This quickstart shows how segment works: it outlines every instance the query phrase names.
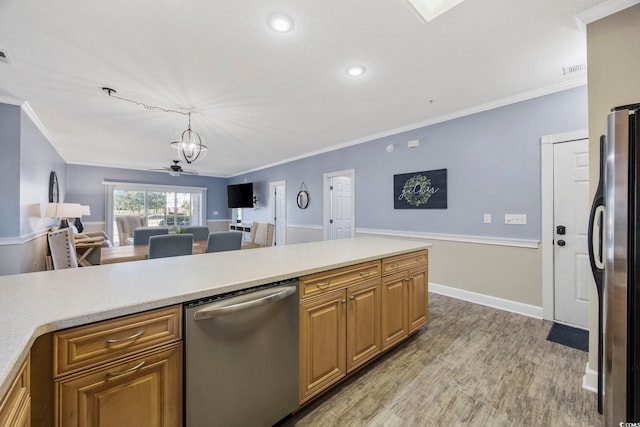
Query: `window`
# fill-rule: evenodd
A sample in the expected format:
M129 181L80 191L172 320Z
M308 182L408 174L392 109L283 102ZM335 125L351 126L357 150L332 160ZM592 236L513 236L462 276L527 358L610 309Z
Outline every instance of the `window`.
M128 183L104 182L106 186L107 204L106 230L113 242L119 244L116 221L117 217L125 215L136 215L145 216L149 226L159 226L180 227L192 225L206 225L206 188L169 186Z

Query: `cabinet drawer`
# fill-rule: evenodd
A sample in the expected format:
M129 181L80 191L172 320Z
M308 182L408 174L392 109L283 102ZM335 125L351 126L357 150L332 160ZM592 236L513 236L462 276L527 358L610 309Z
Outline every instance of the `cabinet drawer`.
M22 418L24 417L25 407L30 406L30 394L29 390L30 384L30 379L29 356L27 358L17 375L10 388L0 405L0 426L19 426Z
M346 287L364 280L380 277L380 261L373 261L354 265L302 277L300 280L301 286L300 297L301 299L320 294L324 292Z
M108 362L117 358L125 357L133 353L159 345L172 342L181 339L181 306L175 306L105 321L60 332L54 334L54 376L57 377L89 367Z
M387 258L382 260L382 274L385 275L409 269L428 262L428 254L427 250L423 250L409 253Z

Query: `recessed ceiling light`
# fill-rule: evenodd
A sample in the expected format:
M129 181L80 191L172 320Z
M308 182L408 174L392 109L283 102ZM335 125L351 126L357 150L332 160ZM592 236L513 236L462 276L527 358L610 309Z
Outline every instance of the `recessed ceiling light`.
M354 77L359 76L365 73L366 69L363 65L356 64L348 67L347 66L346 72L349 76L353 76Z
M293 19L286 15L282 14L275 14L268 17L267 21L269 26L275 31L280 32L287 32L292 30L294 26L294 22Z

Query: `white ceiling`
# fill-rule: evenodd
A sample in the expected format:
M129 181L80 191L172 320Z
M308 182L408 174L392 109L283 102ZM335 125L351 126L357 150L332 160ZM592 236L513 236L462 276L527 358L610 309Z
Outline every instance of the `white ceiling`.
M405 129L525 94L539 94L587 83L584 71L563 76L563 67L586 63L586 35L575 15L602 4L603 0L467 0L427 24L402 0L112 0L106 1L66 0L0 0L0 49L6 52L13 64L0 64L0 101L11 99L27 102L57 150L68 163L139 169L167 167L176 156L169 145L187 126L186 116L151 110L106 96L100 87L111 86L121 96L166 108L193 111L193 129L200 133L209 147L208 156L190 166L205 175L229 176L400 129ZM293 32L276 34L266 24L267 17L275 12L285 13L295 20ZM353 62L365 65L368 71L359 78L349 77L344 69Z

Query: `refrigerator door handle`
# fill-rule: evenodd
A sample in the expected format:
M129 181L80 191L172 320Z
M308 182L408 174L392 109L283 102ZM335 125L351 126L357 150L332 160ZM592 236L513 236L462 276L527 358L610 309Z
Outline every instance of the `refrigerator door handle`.
M598 397L598 413L603 414L603 367L602 363L603 349L604 344L603 339L603 317L604 255L603 251L604 229L604 223L603 219L605 214L603 183L605 172L604 166L606 157L606 138L603 134L600 139L600 175L598 184L592 205L589 217L588 232L588 251L590 263L596 285L598 296ZM596 221L596 217L598 228L597 254L594 245L594 236Z

